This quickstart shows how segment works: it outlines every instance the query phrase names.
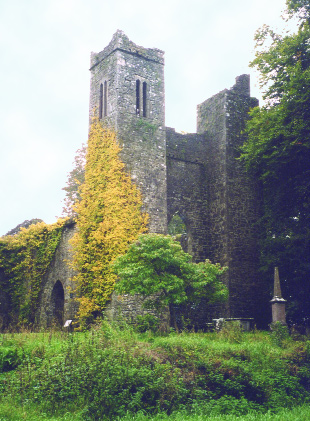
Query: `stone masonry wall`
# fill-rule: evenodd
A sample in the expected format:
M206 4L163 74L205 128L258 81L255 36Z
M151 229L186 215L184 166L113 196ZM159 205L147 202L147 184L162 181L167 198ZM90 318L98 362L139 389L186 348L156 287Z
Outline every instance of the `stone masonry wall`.
M36 318L36 324L41 327L49 327L55 325L60 325L59 321L55 320L55 311L60 310L62 313L62 326L66 320L71 320L75 318L78 308L78 304L76 300L75 287L73 281L74 271L69 263L72 259L72 249L69 241L73 236L76 228L74 223L70 223L65 228L61 240L49 269L42 281L42 288L40 296L40 303ZM63 289L64 296L63 309L56 309L53 297L53 289L58 281L60 282Z
M245 139L242 133L249 109L257 104L257 100L250 97L249 75L243 75L237 78L236 83L232 89L223 91L206 101L198 107L197 129L199 133L205 132L207 143L207 175L209 186L208 205L209 219L209 232L208 247L211 259L229 267L225 280L229 290L229 300L224 310L226 317L261 317L260 312L261 304L259 298L260 285L257 273L258 265L257 235L255 223L258 219L260 210L259 185L246 174L241 162L237 160L240 153L239 148Z
M90 116L94 111L98 116L100 96L100 84L107 82L107 115L103 117L103 122L113 127L117 132L118 138L122 148L121 157L126 166L127 172L131 174L131 178L142 191L144 208L149 216L149 232L167 233L166 143L164 101L164 54L161 50L144 48L136 45L121 31L117 31L109 45L100 53L91 55L91 75ZM113 295L106 312L112 317L122 314L129 321L138 314L143 315L146 311L142 309L140 300L129 296L121 296ZM137 81L139 81L139 93L140 109L137 108Z
M90 111L98 102L99 84L106 80L108 84L108 110L105 121L116 128L123 147L122 157L134 181L142 188L145 209L150 213L150 232L165 233L168 221L177 213L186 225L188 241L187 248L196 262L208 258L230 268L224 278L230 292L229 300L225 306L216 310L221 316L242 317L252 317L259 306L257 298L257 255L255 222L259 214L258 185L244 173L241 162L236 160L238 149L244 139L241 134L249 108L257 104L256 100L250 97L249 75L239 76L233 88L224 90L197 107L197 134L180 134L164 126L164 60L162 51L140 47L131 42L122 32L118 31L109 45L99 54L92 54L92 73ZM147 112L142 116L136 105L136 80L147 85ZM132 307L131 297L127 303L119 303L118 307Z
M226 111L225 106L227 94L227 90L225 90L206 101L197 107L197 132L204 135L205 139L206 168L208 184L208 202L207 206L208 210L209 226L209 233L207 241L208 254L213 261L219 262L223 265L227 264L227 243L224 236L227 228L226 207L226 187L227 183L226 176Z
M110 301L107 305L105 311L105 315L109 321L124 321L130 324L136 322L138 316L145 316L146 314L150 314L160 319L160 326L165 330L169 329L170 323L170 316L168 307L163 309L159 314L157 310L145 309L143 305L144 301L142 297L138 295L118 295L115 293L113 293Z
M264 289L260 281L258 272L259 262L257 222L261 213L261 191L259 182L246 172L241 161L237 159L240 155L240 149L245 139L243 132L249 109L258 105L258 101L250 96L250 83L248 75L242 75L236 79L236 85L228 92L226 105L227 117L227 207L227 246L229 253L229 271L230 309L232 317L255 317L256 323L263 323L266 316L265 312L266 306L263 305Z
M186 226L187 236L188 241L187 250L193 257L195 261L200 261L205 260L207 253L206 246L206 240L208 235L207 228L207 217L205 205L206 199L206 188L207 184L205 165L204 137L196 134L184 134L176 133L174 129L166 128L167 138L167 203L168 221L171 221L172 217L177 214L181 217Z
M226 234L227 230L227 215L226 196L227 192L226 165L226 100L228 90L224 90L197 106L197 133L203 134L205 138L206 170L206 175L208 188L207 193L206 211L208 215L208 236L206 240L207 256L213 263L219 263L223 266L228 266L228 247ZM230 313L230 304L228 300L226 304L214 308L213 313L213 317L229 317ZM222 279L229 289L229 274L226 272Z
M91 60L91 80L90 115L94 110L98 114L100 85L107 81L107 116L102 120L116 129L120 143L123 148L122 158L133 180L142 190L145 208L150 217L149 228L151 232L166 233L167 227L166 180L166 150L164 112L164 53L157 49L148 49L138 46L132 42L121 31L117 31L108 47L98 54L92 53ZM137 111L137 79L140 84L140 109ZM144 82L146 87L146 110L142 109Z

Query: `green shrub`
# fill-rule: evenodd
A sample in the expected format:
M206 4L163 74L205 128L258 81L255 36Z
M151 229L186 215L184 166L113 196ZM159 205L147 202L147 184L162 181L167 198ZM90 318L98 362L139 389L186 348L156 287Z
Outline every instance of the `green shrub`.
M12 370L14 370L20 363L21 365L22 357L21 352L16 348L18 347L1 346L0 349L0 372L6 372Z
M248 333L239 332L236 340L234 325L224 336L216 333L176 333L164 336L138 334L134 329L123 324L119 328L105 321L88 332L67 334L40 334L24 336L12 335L9 341L4 340L2 349L21 350L19 365L9 371L0 374L1 391L7 400L23 405L35 406L43 413L60 417L70 413L79 413L80 419L91 420L117 419L132 414L146 414L149 418L157 414L190 413L209 415L230 414L241 415L251 411L278 411L283 407L291 407L302 404L309 399L310 381L310 367L307 343L291 341L285 349L272 345L270 335L262 332Z
M271 336L272 342L273 344L282 348L286 345L289 340L289 331L286 325L284 325L280 322L275 322L270 325L271 331Z

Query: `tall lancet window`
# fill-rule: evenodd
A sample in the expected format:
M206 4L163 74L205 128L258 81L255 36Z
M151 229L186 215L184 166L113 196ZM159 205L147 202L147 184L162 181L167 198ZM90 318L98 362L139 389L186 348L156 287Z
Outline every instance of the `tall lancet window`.
M99 119L102 119L103 115L103 85L101 82L100 86L99 99Z
M107 81L104 81L103 85L102 83L100 84L99 101L99 119L103 119L102 118L107 116Z
M143 95L143 117L147 117L147 83L145 82L143 82L143 87L142 91Z
M136 81L136 115L139 116L140 116L140 81L138 78Z
M107 115L107 81L105 81L104 84L104 96L103 103L104 101L103 106L103 116L106 117Z

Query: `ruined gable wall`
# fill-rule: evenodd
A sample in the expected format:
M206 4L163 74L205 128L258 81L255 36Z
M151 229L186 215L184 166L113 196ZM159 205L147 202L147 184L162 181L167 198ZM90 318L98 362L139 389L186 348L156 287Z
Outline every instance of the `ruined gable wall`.
M209 220L208 253L212 261L219 262L223 265L227 265L227 242L225 237L225 233L227 229L226 190L227 183L226 176L226 113L225 106L227 95L227 90L224 90L206 101L197 107L197 132L204 135L206 139L205 148L207 171L206 175L208 182L208 210Z
M257 222L261 214L261 187L259 181L246 172L243 163L237 159L240 155L240 148L245 140L244 128L248 110L258 105L258 100L249 96L249 80L246 86L246 78L239 77L235 86L229 92L227 96L227 126L227 157L226 161L227 187L227 246L229 253L229 277L230 303L231 315L239 317L254 317L258 324L264 323L268 316L265 312L266 304L264 293L264 288L260 280L258 270L259 266L258 231Z
M207 218L206 209L206 190L207 184L205 166L205 158L204 137L196 134L181 134L170 128L166 128L167 140L167 203L168 223L176 213L181 217L186 226L188 246L187 251L193 255L195 261L201 261L206 259Z
M224 310L227 317L248 317L259 316L259 281L257 273L258 265L257 234L255 223L259 216L259 185L244 170L242 163L236 159L240 153L239 149L245 139L242 133L249 109L257 104L257 100L250 97L249 84L249 75L242 75L236 79L236 84L232 89L223 91L198 106L197 128L199 133L205 133L207 140L207 177L209 185L208 195L209 211L209 226L208 247L211 259L230 268L225 277L225 281L229 289L229 300Z
M36 318L36 324L41 327L48 327L53 325L55 321L54 319L55 313L54 303L52 297L53 289L57 281L61 282L64 292L64 301L63 322L69 319L74 319L78 309L78 304L76 300L75 285L73 281L74 271L70 263L72 262L72 248L70 241L76 231L76 227L75 223L69 223L64 229L60 243L57 248L54 258L47 272L42 279L42 287L39 302L39 306Z

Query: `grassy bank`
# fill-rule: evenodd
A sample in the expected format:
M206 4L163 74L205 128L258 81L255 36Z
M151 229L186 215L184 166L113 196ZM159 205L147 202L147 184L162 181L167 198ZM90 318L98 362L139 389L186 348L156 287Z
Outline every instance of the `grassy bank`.
M294 341L281 330L271 333L256 331L244 334L234 326L219 333L186 333L157 336L150 333L138 334L128 327L112 327L105 322L88 332L68 334L64 333L8 334L0 336L0 378L1 382L0 421L25 419L34 420L57 419L70 420L130 419L141 420L152 419L191 420L214 419L233 420L241 416L243 420L277 419L274 414L282 420L310 419L310 410L304 404L309 402L310 378L310 343L306 340Z
M251 413L243 416L231 415L208 415L200 413L197 414L184 411L180 412L175 412L171 415L167 415L162 413L154 416L146 415L141 413L136 415L128 414L127 416L114 418L117 421L201 421L209 420L216 421L305 421L310 419L310 406L305 405L291 409L283 409L275 413L271 412L263 413ZM11 402L0 403L0 421L19 421L23 420L28 421L82 421L86 419L83 411L77 411L73 413L65 413L61 415L49 415L30 405L22 407L14 407Z

